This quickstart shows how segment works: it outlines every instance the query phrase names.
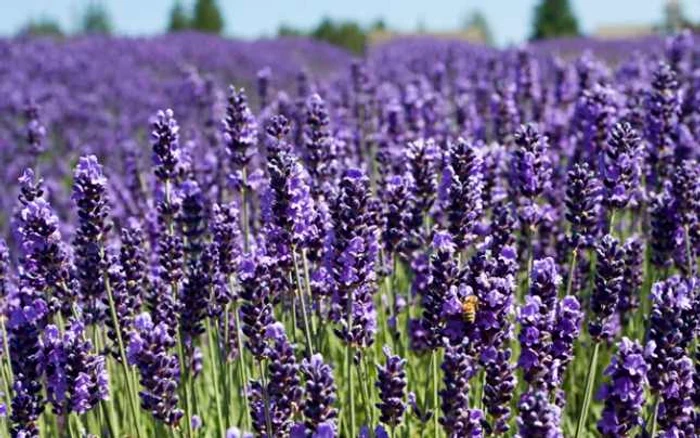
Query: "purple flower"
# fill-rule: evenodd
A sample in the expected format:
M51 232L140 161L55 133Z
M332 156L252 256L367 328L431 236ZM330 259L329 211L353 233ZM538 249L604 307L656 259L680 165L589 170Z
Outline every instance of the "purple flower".
M695 418L697 414L692 400L696 389L693 384L693 374L694 370L692 360L685 355L670 362L667 375L668 379L660 396L660 400L658 420L659 428L665 432L660 436L669 437L686 437L695 436Z
M632 236L626 240L622 248L624 263L624 272L618 305L618 309L620 313L623 324L629 319L631 313L635 311L639 306L639 298L640 290L643 280L643 271L644 241L637 236Z
M546 387L548 383L552 382L551 375L553 365L551 351L552 332L554 320L554 309L543 304L539 295L527 295L525 304L520 310L518 318L521 325L521 330L519 336L521 351L518 364L524 371L524 378L530 385L540 388Z
M268 371L268 383L264 388L258 380L252 383L249 398L251 406L254 427L260 435L266 436L267 419L269 416L271 429L271 436L286 436L293 425L293 416L301 401L302 391L299 375L299 366L296 361L293 348L287 339L283 326L279 323L274 323L268 326L266 335L270 342Z
M593 245L598 234L599 229L599 211L601 196L599 184L593 171L589 170L589 166L585 163L581 165L576 164L568 174L568 179L566 193L566 217L571 225L570 245L574 248L588 248Z
M412 177L413 183L412 187L413 191L412 196L413 204L411 224L412 236L412 247L417 248L428 242L424 241L429 237L423 235L423 226L425 214L429 213L434 203L438 185L437 180L437 167L439 156L439 150L432 140L425 141L418 140L409 144L406 153L406 157L409 171Z
M27 104L24 111L24 114L27 120L26 129L26 140L32 154L37 155L43 153L46 149L44 142L47 132L45 127L42 123L40 116L40 107L35 101L31 100Z
M548 155L548 142L547 137L541 136L534 124L519 127L513 138L516 146L511 163L512 173L510 182L514 191L520 194L518 213L523 227L530 227L539 222L541 214L538 204L533 201L549 187L552 172L551 165Z
M181 154L179 147L179 127L171 109L163 111L159 111L153 118L151 122L152 133L151 131L152 158L155 175L161 183L175 179L178 168L180 164Z
M213 251L211 247L206 247L198 258L189 261L189 265L188 274L183 284L180 294L181 309L179 326L185 343L190 347L200 335L204 333L204 320L207 316L208 304L209 298L213 284L212 274L215 261Z
M216 270L227 277L234 273L237 265L241 256L241 234L239 226L239 213L235 204L231 203L227 204L213 204L210 226L210 230L218 259L216 264L217 268Z
M604 83L597 82L583 89L576 106L576 112L575 119L580 123L581 135L581 144L576 153L580 158L593 165L600 155L601 149L606 145L617 110L617 94L614 88Z
M535 260L530 275L530 295L539 297L543 306L548 311L553 310L557 297L559 288L562 280L557 271L557 266L555 262L550 256L543 259Z
M244 89L236 90L232 85L229 89L229 94L225 117L222 122L223 138L227 153L232 166L232 171L240 171L246 167L256 152L258 129L256 121L248 105L247 98Z
M169 352L175 344L174 338L169 334L169 328L163 323L154 325L149 314L143 313L136 318L135 326L136 330L129 343L128 350L129 362L139 368L141 388L140 394L142 407L149 412L158 420L170 426L178 425L184 414L178 406L179 400L177 391L180 375L179 357Z
M107 269L107 265L104 254L106 235L110 228L109 219L109 200L107 196L107 181L102 172L102 167L95 156L80 157L74 173L73 194L73 199L77 206L79 223L74 243L77 273L80 287L80 299L84 302L86 317L88 323L96 322L104 317L103 312L99 307L104 297L105 291L104 279Z
M447 300L449 291L456 286L458 279L458 268L456 264L455 252L456 248L449 233L444 231L435 231L433 241L433 253L430 259L430 280L421 300L422 314L422 324L428 335L428 342L432 350L439 348L442 344L445 321L443 313L443 308Z
M241 329L246 337L246 346L257 360L261 360L268 355L267 341L265 335L268 326L275 322L271 301L271 283L270 278L271 260L262 254L248 255L240 262L238 278L241 286L240 296L242 303L240 311L241 321Z
M107 335L112 344L108 347L116 360L121 361L120 353L118 348L120 335L123 343L127 345L133 329L133 321L141 306L141 297L142 289L137 285L130 284L121 265L116 260L116 256L111 256L109 262L108 277L112 295L112 303L114 307L116 315L116 320L110 315L105 320L107 328ZM109 296L104 296L102 305L106 307L110 307Z
M389 347L385 346L383 350L386 360L385 366L377 366L378 379L375 385L379 391L379 403L376 404L380 412L380 421L386 425L393 428L400 424L404 413L406 409L405 400L405 395L407 384L406 372L405 368L406 364L406 360L397 355L393 355Z
M653 284L651 292L651 313L649 317L648 339L653 348L649 348L647 358L650 367L648 375L652 391L657 394L664 394L671 379L675 363L683 357L692 340L697 327L697 319L696 310L693 305L698 295L697 279L685 279L675 275L667 280Z
M378 251L376 230L372 223L368 206L369 194L369 180L359 169L348 169L341 180L339 192L331 213L331 218L333 227L330 259L332 276L334 281L333 310L333 320L341 325L335 331L344 342L364 347L373 343L376 327L376 312L373 302L373 297L376 287L376 276L374 268ZM348 308L348 302L352 302L352 309Z
M179 215L175 218L179 226L179 231L184 241L183 248L187 263L197 258L203 249L203 242L206 231L206 223L207 219L206 214L207 207L205 197L197 182L193 180L186 180L178 187L179 191Z
M563 434L561 428L561 409L557 406L549 401L549 397L547 391L535 390L524 393L521 397L518 403L519 415L517 419L518 431L516 438L562 438Z
M476 148L465 140L460 138L449 147L445 162L440 189L440 196L447 218L447 227L453 238L458 249L463 250L474 238L474 231L483 211L483 176L482 161Z
M37 179L33 170L29 168L23 170L22 174L18 179L20 186L20 193L18 198L23 207L24 206L38 198L44 197L44 188L43 179Z
M520 121L520 116L515 99L516 86L512 81L498 87L491 98L491 110L494 127L494 132L496 140L502 144L507 145L512 143L513 133L515 132Z
M647 183L656 184L662 177L671 175L675 149L675 143L673 139L674 130L677 125L680 109L680 99L679 86L676 75L669 65L661 62L654 71L650 90L645 103L646 112L645 129L645 136L649 144L647 157L648 161L649 172Z
M469 409L470 380L476 373L475 360L470 355L469 339L464 339L460 344L445 346L445 355L441 367L443 371L444 388L440 391L441 405L443 416L439 419L448 436L453 437L462 436L466 437L479 436L476 432L481 430L481 421L473 422L474 410ZM481 417L483 421L483 413L478 411Z
M657 267L662 268L670 265L674 250L678 247L684 247L682 241L679 241L680 219L670 183L664 185L660 191L651 195L651 200L649 208L649 212L651 225L650 245L652 252L651 261Z
M119 262L124 273L125 285L129 296L140 302L145 295L148 287L148 263L146 243L146 238L140 224L135 220L129 220L126 225L121 231L121 246L119 252Z
M336 427L335 423L338 413L335 407L336 401L336 389L331 366L325 363L320 354L315 354L310 359L306 359L302 362L301 371L306 381L303 408L306 429L321 435L325 429L331 428L334 435Z
M522 125L516 132L514 136L514 140L517 147L513 159L513 169L516 180L512 182L517 184L517 189L522 196L531 200L539 196L548 186L552 171L550 165L549 159L547 155L548 143L547 138L542 136L535 125Z
M70 286L68 256L61 240L58 219L47 201L39 197L27 203L21 211L18 226L18 230L24 255L22 262L23 268L20 272L20 288L24 289L24 293L20 297L41 298L50 303L50 307L54 310L60 307L65 313L69 313L72 305L75 301L75 295ZM26 301L23 305L30 304Z
M228 438L253 438L253 433L241 432L238 428L234 427L233 427L226 430L226 434L225 437Z
M596 248L597 257L596 266L595 283L591 298L591 318L588 323L588 330L594 341L598 342L611 336L608 326L617 308L624 272L624 262L618 241L609 234L602 237Z
M41 332L42 322L46 316L47 309L44 302L35 298L36 294L24 289L19 291L19 299L17 305L13 305L9 310L9 317L7 325L11 368L14 377L11 416L11 432L13 436L24 436L39 437L37 421L44 408L44 401L42 395L43 348L41 338Z
M602 199L603 203L610 208L622 209L626 207L635 189L635 185L639 183L640 162L640 144L641 140L638 134L629 123L624 122L615 124L612 129L605 152L605 158L603 172L603 182L605 189L605 195Z
M555 319L552 332L552 357L555 367L553 375L555 385L562 385L567 366L571 363L574 357L574 342L578 339L584 314L578 299L572 296L567 296L560 300L556 308L555 315Z
M257 72L257 88L259 100L260 108L264 108L268 105L269 93L269 87L270 81L272 74L270 67L264 67Z
M388 178L384 189L382 193L384 209L384 217L382 235L382 239L386 252L391 255L395 253L401 253L405 249L410 231L411 220L412 188L413 183L409 174L403 175L395 175Z
M55 326L47 326L44 337L45 372L47 377L47 395L56 413L63 414L74 412L81 415L94 408L100 400L106 400L109 396L108 379L104 357L93 352L91 342L85 339L83 323L74 320L68 329L61 335Z
M328 110L324 101L317 93L307 99L304 132L304 146L305 150L304 159L311 178L311 191L316 201L322 194L327 193L329 189L326 185L330 183L336 172L336 142L332 135Z
M605 375L609 377L609 381L602 386L598 394L598 398L604 401L605 405L601 418L598 423L598 431L605 437L625 437L629 435L632 429L643 424L641 415L644 403L644 388L648 384L647 377L648 366L645 361L642 347L638 342L634 342L625 337L618 344L617 353L613 358L611 364L605 369Z

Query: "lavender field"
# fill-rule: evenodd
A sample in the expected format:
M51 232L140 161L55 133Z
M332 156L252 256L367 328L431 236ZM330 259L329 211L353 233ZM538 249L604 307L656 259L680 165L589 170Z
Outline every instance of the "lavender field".
M692 35L608 43L583 39L560 40L501 50L446 40L413 37L375 46L361 59L333 46L301 38L239 42L191 33L146 39L87 37L59 40L18 38L0 42L0 159L4 165L0 198L0 332L0 437L270 437L314 438L639 437L688 438L700 436L700 286L697 278L700 236L700 53Z

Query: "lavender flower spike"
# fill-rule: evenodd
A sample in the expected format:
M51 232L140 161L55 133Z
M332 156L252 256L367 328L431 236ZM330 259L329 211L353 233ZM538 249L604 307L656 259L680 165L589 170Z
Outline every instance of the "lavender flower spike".
M605 375L609 377L609 382L603 385L598 394L598 398L604 401L605 405L602 416L598 423L598 430L603 437L610 438L627 437L635 427L642 425L642 419L641 415L644 402L644 388L648 384L647 377L648 366L645 361L642 347L638 342L634 342L627 338L623 338L618 344L617 353L613 358L611 363L605 371Z
M612 335L608 326L617 307L624 273L624 263L622 257L622 252L616 239L610 235L606 235L601 239L596 248L597 256L595 284L591 299L592 317L588 324L588 329L594 341L598 342Z
M228 103L226 109L226 115L222 122L223 138L227 153L234 171L240 171L246 167L254 155L257 142L258 129L256 121L248 105L247 98L244 89L236 90L232 85L229 89Z
M386 366L377 366L378 374L378 380L375 385L379 390L379 396L380 402L376 405L380 412L380 421L394 429L401 421L406 408L405 399L406 393L407 381L405 368L406 364L406 360L392 354L390 348L385 346L383 350L386 360Z
M103 174L102 167L94 155L80 158L74 174L73 199L77 206L79 219L79 225L74 244L76 255L76 270L79 276L80 292L80 298L84 304L88 323L95 322L103 318L100 306L105 294L105 285L104 281L107 270L107 265L104 253L106 234L111 228L109 221L109 200L107 196L107 181Z
M335 432L336 427L335 423L338 412L335 406L336 402L336 389L331 366L323 362L321 354L315 354L309 359L304 359L301 366L301 371L304 376L306 381L303 408L306 430L313 432L319 432L323 425L331 426Z

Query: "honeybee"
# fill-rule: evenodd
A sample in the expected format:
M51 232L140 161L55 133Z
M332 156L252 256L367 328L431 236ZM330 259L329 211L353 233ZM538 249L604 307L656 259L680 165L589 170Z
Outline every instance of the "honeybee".
M476 313L478 309L479 303L478 298L474 295L468 295L464 300L462 304L462 312L465 318L470 324L475 322L476 317Z

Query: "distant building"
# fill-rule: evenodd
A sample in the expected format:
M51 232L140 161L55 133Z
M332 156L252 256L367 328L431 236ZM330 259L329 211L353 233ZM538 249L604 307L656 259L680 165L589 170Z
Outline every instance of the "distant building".
M653 35L658 33L658 28L652 25L645 25L607 25L598 27L591 35L592 37L606 40L629 39Z
M465 41L477 44L487 44L486 37L479 29L471 28L473 29L438 32L433 32L429 31L423 32L398 32L387 30L379 30L371 31L368 35L368 44L372 45L389 41L397 38L423 36L440 39L459 40Z

